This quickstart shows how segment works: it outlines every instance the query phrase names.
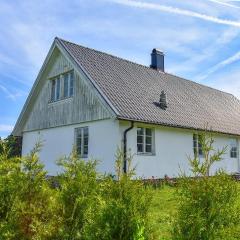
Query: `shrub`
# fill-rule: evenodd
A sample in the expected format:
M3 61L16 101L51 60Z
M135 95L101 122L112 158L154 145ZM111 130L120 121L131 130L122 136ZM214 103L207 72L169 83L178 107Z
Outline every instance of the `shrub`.
M85 230L88 225L91 225L94 220L94 215L98 208L97 209L99 195L98 192L99 187L98 180L98 175L96 169L97 161L92 161L90 160L86 161L80 158L77 153L75 148L70 156L62 159L57 163L61 166L63 170L62 174L59 175L59 181L60 185L59 198L58 202L60 205L61 210L59 218L61 223L57 239L67 239L71 240L84 239L85 237Z
M215 151L213 148L214 141L211 135L205 133L201 135L202 145L204 155L204 159L201 161L197 155L193 159L189 159L193 177L188 177L183 174L179 184L178 192L179 200L179 206L177 219L176 219L173 232L173 239L186 240L192 240L231 239L235 239L232 233L229 229L235 229L235 234L237 230L240 218L239 217L239 210L237 204L238 193L237 184L233 179L221 170L217 171L216 176L210 176L210 167L216 162L221 160L226 148Z
M39 161L38 154L40 147L39 143L28 156L21 158L6 158L7 154L1 156L1 162L0 166L1 170L0 182L1 186L0 207L2 211L1 233L2 239L46 239L52 235L56 226L53 220L54 216L56 203L55 204L54 191L49 186L46 180L46 172L43 170L44 166Z
M124 173L122 168L123 164L123 153L119 150L116 155L116 180L111 177L106 177L104 181L101 184L102 201L101 202L101 209L96 216L96 220L92 227L90 227L88 239L111 240L127 240L131 239L136 240L143 240L149 237L148 215L151 202L151 195L148 189L144 188L143 181L133 180L134 174L134 169L131 168L131 157L127 158L128 166L128 172Z

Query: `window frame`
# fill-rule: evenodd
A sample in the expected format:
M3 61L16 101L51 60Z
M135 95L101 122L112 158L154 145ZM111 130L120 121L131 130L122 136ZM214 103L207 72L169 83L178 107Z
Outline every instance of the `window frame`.
M193 133L193 152L195 157L203 157L203 153L202 144L200 142L201 134L195 133Z
M137 154L140 155L155 155L155 133L154 128L144 127L137 127L137 136L136 141L137 139ZM144 151L139 151L139 145L142 145L142 150ZM147 147L150 146L151 146L151 151L147 151ZM151 131L151 135L147 134L148 129L149 130ZM142 133L143 134L139 134L139 129L141 129ZM150 143L146 140L150 138L151 139L150 142L152 143ZM142 142L139 141L140 136L142 138Z
M77 154L82 158L88 158L89 150L89 127L87 126L83 127L79 127L74 129L75 133L75 143ZM78 142L80 138L80 147L79 149ZM85 152L85 147L87 150L87 152ZM87 138L87 144L85 141ZM87 134L85 137L86 132ZM80 152L79 150L80 148Z
M50 90L51 88L50 95L50 102L57 102L65 99L72 98L74 95L75 83L74 78L75 80L74 70L69 70L71 71L64 72L49 79L51 85ZM67 87L67 91L66 89Z
M238 153L239 155L238 150L238 143L237 139L233 138L231 139L230 140L230 158L238 158Z

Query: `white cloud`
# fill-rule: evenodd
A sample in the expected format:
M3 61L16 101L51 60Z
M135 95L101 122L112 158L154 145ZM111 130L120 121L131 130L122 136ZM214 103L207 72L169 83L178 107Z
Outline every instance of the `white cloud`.
M237 61L240 60L240 51L239 51L232 56L220 62L207 70L207 72L202 75L197 76L196 79L199 81L206 79L208 76L214 73L220 69Z
M196 12L184 9L174 7L170 6L152 3L145 2L132 0L108 0L110 1L114 3L115 3L131 7L143 8L144 9L154 10L166 12L176 14L192 17L200 19L207 21L214 22L219 24L235 26L236 27L240 27L240 22L226 19L222 19L217 17L212 16L203 14Z
M214 0L207 0L211 2L212 2L225 6L233 8L240 9L240 7L233 4L227 3L232 1L228 1Z
M13 130L14 126L12 125L0 124L0 131L3 132L11 132Z

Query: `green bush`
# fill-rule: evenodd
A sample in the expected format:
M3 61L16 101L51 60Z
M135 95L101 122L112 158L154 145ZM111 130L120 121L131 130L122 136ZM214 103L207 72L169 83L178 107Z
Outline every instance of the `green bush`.
M40 146L38 144L28 156L21 158L8 158L7 152L0 155L0 172L1 170L0 179L0 207L1 211L0 230L0 239L48 239L52 234L56 226L53 219L54 219L55 207L57 205L55 201L55 194L54 190L50 188L46 180L46 173L43 169L43 165L39 162L38 153Z
M95 213L98 211L99 193L98 174L96 170L97 161L86 161L80 158L75 150L74 150L70 156L62 159L57 163L62 167L63 171L59 176L59 182L60 186L58 202L60 206L61 211L59 216L60 226L58 235L57 239L67 240L67 239L71 240L84 239L86 234L85 232L87 226L91 225L94 220Z
M100 209L96 216L96 220L89 229L88 239L110 240L114 239L115 240L140 240L149 239L150 235L148 218L149 210L151 203L151 195L150 190L144 188L142 181L132 180L134 176L134 169L131 168L131 156L127 160L128 164L127 173L124 173L122 169L123 165L123 153L118 150L116 157L116 180L111 177L106 177L101 183L101 197L102 197Z
M210 176L210 167L216 162L221 160L226 148L215 151L213 148L214 141L211 135L204 133L201 138L202 140L201 144L203 149L204 159L202 160L197 156L190 160L190 164L193 177L188 177L183 174L179 184L178 190L179 204L178 215L174 224L173 234L173 239L180 240L193 240L232 239L239 239L239 231L240 211L237 200L238 198L238 185L233 179L221 170L218 171L214 176Z

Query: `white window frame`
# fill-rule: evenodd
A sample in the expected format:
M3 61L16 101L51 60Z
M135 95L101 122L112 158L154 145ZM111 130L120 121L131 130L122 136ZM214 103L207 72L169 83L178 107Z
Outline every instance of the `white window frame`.
M137 154L142 155L154 155L155 153L155 133L153 128L143 127L137 127ZM138 145L142 145L142 147L143 151L139 151L138 146ZM142 137L143 141L144 142L140 142L138 141L138 137ZM151 151L145 151L147 150L147 146L151 146ZM147 130L149 130L151 131L151 135L147 135ZM151 139L151 143L147 143L147 138L149 138ZM139 131L141 128L143 132L144 133L140 135L139 132Z
M230 158L238 158L238 143L237 139L233 138L234 139L230 139Z
M194 133L193 136L193 151L194 155L199 157L203 157L203 150L201 145L200 140L201 135L196 133Z
M63 76L63 98L68 98L73 96L74 88L74 75L73 71L69 71L71 72L64 73ZM67 95L65 95L65 87L67 85ZM67 84L65 85L65 79L67 82Z
M74 93L74 78L75 78L73 69L70 71L66 72L59 75L51 79L50 80L51 85L50 102L54 102L73 97ZM66 88L65 82L65 78L67 75L67 95L65 95L65 86Z
M83 127L75 128L75 144L77 152L78 153L80 157L85 158L89 157L88 156L89 150L89 130L88 125L87 127ZM78 145L78 141L80 141L80 146ZM85 135L86 131L87 133L87 137ZM87 150L87 152L85 152L85 147ZM87 144L85 141L87 139Z

